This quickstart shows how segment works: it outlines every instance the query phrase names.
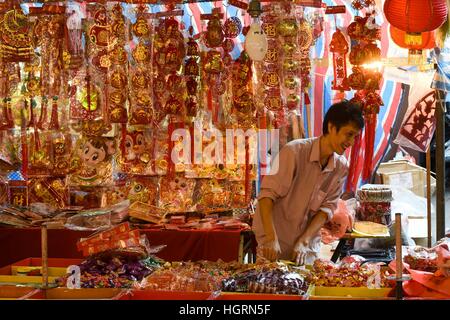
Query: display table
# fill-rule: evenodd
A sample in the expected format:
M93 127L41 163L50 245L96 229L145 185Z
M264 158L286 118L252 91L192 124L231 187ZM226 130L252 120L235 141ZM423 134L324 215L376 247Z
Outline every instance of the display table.
M151 246L167 245L157 256L167 261L192 261L205 260L216 261L220 259L226 262L235 261L243 261L245 254L249 253L252 260L256 245L252 231L230 230L157 230L140 229L141 234L146 234ZM0 228L0 267L10 264L22 259L41 256L41 233L39 228ZM89 236L93 232L87 231L78 231L63 229L49 229L48 234L48 256L62 258L83 258L81 252L77 251L76 242L81 238Z

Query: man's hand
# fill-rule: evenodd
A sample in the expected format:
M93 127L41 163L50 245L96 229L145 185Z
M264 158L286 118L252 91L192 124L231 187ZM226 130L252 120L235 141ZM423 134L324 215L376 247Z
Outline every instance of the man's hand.
M310 246L310 242L327 220L328 216L326 212L320 211L313 216L306 229L304 233L298 238L293 250L293 255L292 259L297 265L301 265L305 264L307 253L312 251Z
M276 261L281 251L279 244L277 240L273 240L268 242L261 246L261 253L264 258L270 261Z
M307 252L311 250L310 249L309 242L310 242L309 238L308 238L303 235L298 238L298 239L294 247L292 260L298 265L304 265L305 263Z

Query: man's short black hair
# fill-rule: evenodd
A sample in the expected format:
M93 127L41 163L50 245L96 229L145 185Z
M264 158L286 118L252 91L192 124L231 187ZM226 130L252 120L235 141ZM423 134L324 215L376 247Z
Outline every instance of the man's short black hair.
M323 125L323 133L324 135L328 134L328 123L333 124L339 131L341 127L351 123L361 130L364 128L364 119L362 113L361 107L357 104L351 102L347 100L342 101L334 104L330 107L325 115Z

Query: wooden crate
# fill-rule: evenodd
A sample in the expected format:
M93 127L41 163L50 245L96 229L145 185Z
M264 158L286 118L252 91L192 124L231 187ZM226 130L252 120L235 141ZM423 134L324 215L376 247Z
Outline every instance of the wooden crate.
M400 160L396 161L390 161L385 163L381 163L377 171L381 178L383 184L391 185L395 185L407 188L417 195L423 197L427 197L426 169L411 163L405 160ZM436 188L436 179L431 176L431 194L433 194Z

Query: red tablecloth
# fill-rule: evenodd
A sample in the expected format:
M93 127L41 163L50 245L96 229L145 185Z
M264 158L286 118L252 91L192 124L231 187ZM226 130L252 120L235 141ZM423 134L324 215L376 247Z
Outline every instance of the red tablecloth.
M238 260L241 230L215 230L205 231L191 230L187 231L165 230L144 230L140 231L146 234L150 242L151 246L155 246L164 244L168 246L156 255L167 261L189 261L206 260L215 261L220 258L224 261L229 261ZM41 236L40 229L0 228L0 267L13 263L24 258L41 256ZM77 252L76 243L79 238L90 236L91 232L60 229L50 229L48 232L48 256L52 258L82 258L81 252ZM251 241L251 236L245 237Z

